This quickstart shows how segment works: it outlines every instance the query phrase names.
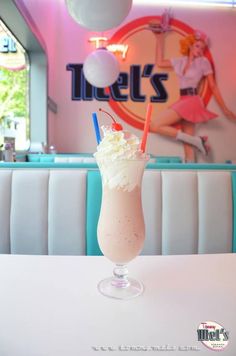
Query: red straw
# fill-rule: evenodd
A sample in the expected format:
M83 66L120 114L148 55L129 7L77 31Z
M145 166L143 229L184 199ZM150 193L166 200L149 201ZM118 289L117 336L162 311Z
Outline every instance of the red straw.
M143 135L141 143L141 148L142 152L145 152L146 145L147 139L147 137L151 120L152 108L152 104L148 103L146 114L146 117L144 127Z

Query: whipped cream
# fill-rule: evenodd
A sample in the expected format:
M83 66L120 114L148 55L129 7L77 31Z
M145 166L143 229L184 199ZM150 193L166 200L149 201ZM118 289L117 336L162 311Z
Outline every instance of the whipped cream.
M127 131L115 131L110 128L106 126L102 126L102 129L104 136L97 148L97 152L94 155L97 160L101 160L105 159L115 161L113 160L136 159L147 159L147 155L141 151L140 146L140 142L139 138L135 135Z
M149 158L147 154L142 152L140 148L140 141L137 136L127 131L114 131L109 127L103 126L102 128L104 136L97 148L97 152L93 155L95 157L102 175L103 185L107 185L109 189L120 188L131 192L135 187L140 185L141 179L140 175L142 176L144 168Z

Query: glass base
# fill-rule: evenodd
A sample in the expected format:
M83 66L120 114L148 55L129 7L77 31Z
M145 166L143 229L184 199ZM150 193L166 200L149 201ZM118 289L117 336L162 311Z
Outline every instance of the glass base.
M117 299L126 300L139 296L144 291L144 287L142 283L136 280L131 278L127 278L126 281L125 285L117 285L116 280L115 282L114 277L110 277L99 282L98 286L98 290L99 290L101 294L108 297Z

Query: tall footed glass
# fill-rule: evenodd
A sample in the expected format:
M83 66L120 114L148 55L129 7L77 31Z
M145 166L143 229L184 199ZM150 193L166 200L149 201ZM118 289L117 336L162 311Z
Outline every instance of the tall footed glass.
M101 208L97 232L99 246L104 255L116 265L113 271L113 276L103 280L98 285L99 291L104 295L112 298L121 299L129 299L137 296L141 294L143 290L143 286L141 282L128 277L127 264L139 254L143 247L145 236L145 228L142 205L141 194L141 188L144 169L148 159L144 159L126 160L127 159L114 161L108 160L97 160L98 165L101 173L103 190Z

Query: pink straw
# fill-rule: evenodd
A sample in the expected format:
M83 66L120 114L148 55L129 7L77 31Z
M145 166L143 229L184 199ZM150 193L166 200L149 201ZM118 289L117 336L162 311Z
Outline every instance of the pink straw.
M145 152L146 145L147 139L147 137L151 120L152 108L152 104L148 103L146 114L146 117L145 121L143 134L141 144L141 148L142 152Z

